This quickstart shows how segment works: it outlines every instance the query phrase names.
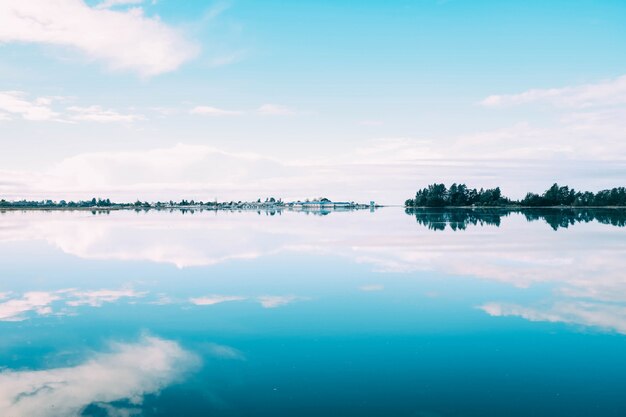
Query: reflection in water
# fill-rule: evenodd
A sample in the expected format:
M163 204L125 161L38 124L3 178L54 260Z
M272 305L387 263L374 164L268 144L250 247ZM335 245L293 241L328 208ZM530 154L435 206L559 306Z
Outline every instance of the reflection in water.
M197 358L174 342L154 337L145 337L137 343L113 344L111 352L95 354L83 363L72 367L31 371L27 370L0 372L0 415L8 417L75 417L88 414L90 408L96 414L98 408L113 416L136 415L145 395L156 393L181 378L197 365ZM122 409L112 406L114 402L126 402ZM89 409L82 411L90 405Z
M491 302L478 307L493 317L515 316L531 321L556 322L569 323L597 327L602 329L615 331L626 335L626 306L588 301L559 301L550 306L528 307L516 304Z
M132 289L108 290L110 289L90 290L84 291L73 289L62 289L53 291L30 291L21 295L17 295L12 293L3 295L0 299L0 321L22 321L28 319L33 312L40 316L57 315L63 315L68 314L67 310L53 311L53 303L59 303L67 307L89 306L94 307L99 307L106 303L112 303L124 298L130 299L139 297L143 297L146 293L142 292L138 292Z
M130 416L149 409L148 415L294 415L329 415L329 408L349 403L340 415L416 415L433 409L433 415L555 415L520 406L518 414L510 413L510 403L529 404L518 397L538 379L545 381L553 375L534 359L550 349L566 370L590 362L585 355L588 337L594 338L598 354L626 376L626 361L621 359L626 341L626 239L624 225L623 210L416 210L406 215L403 209L385 209L318 216L287 212L259 216L256 212L115 212L98 216L83 212L0 213L0 325L4 336L0 340L0 365L12 370L0 374L0 417ZM80 365L35 371L19 370L50 368L45 353L85 351L81 343L98 345L102 339L127 340L145 329L166 339L146 338L135 344L118 345L111 353L99 353ZM435 402L438 380L443 403L449 404L449 386L468 392L477 387L491 392L505 386L500 412L489 413L492 397L477 392L464 404L475 412L449 411ZM194 362L191 352L201 356L203 365L180 385L171 386ZM379 392L379 408L356 414L351 407L373 397ZM614 375L594 368L593 372L580 371L580 379ZM314 396L327 408L306 410ZM554 392L563 392L562 382L555 382ZM542 387L524 399L543 394ZM463 379L475 365L477 374ZM65 335L78 335L63 345ZM609 351L604 343L619 343ZM178 405L194 404L179 412ZM484 380L485 369L495 370ZM568 357L558 349L570 349Z
M409 208L404 211L410 215L414 215L418 224L426 226L431 230L444 230L448 227L453 230L464 230L470 225L481 225L500 226L502 218L515 213L523 214L528 221L544 220L552 229L556 230L580 223L587 223L595 221L604 224L621 227L626 227L626 210L621 208L611 209L542 208L527 209L481 208L436 209L430 208Z

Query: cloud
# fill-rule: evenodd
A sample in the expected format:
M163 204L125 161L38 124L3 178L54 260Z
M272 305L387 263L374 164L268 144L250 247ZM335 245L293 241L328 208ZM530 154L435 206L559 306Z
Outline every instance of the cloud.
M514 316L526 319L530 321L545 322L558 322L575 324L615 331L622 334L626 334L626 307L621 305L607 304L603 304L581 301L560 301L550 306L538 308L526 307L521 305L495 302L484 304L478 308L495 317Z
M213 296L199 297L190 299L190 302L195 305L203 306L210 305L214 305L226 302L237 301L242 301L247 299L247 297L239 296L211 295Z
M63 302L68 306L74 307L83 306L99 307L106 303L116 302L122 298L134 298L146 296L146 292L138 292L131 289L113 290L104 289L98 290L88 290L84 291L72 289L63 289L54 291L35 291L27 292L20 296L11 298L11 293L4 293L0 294L0 300L7 300L0 303L0 321L22 321L28 318L28 313L34 313L40 316L45 316L55 314L51 305L55 302Z
M369 285L364 285L359 287L359 290L366 292L373 292L380 291L384 290L384 285L378 284L373 284Z
M0 303L0 321L21 321L27 318L25 314L29 312L34 312L39 315L48 315L52 313L52 310L50 306L53 302L60 299L59 295L54 293L34 291L25 293L21 298L12 299ZM4 298L8 297L8 294L3 294Z
M247 112L238 110L227 110L209 106L197 106L190 110L191 114L219 117L230 116L239 116L248 113L255 113L264 116L288 116L297 114L297 112L287 107L274 104L263 104L254 111Z
M240 351L232 347L215 343L209 343L207 346L208 351L212 356L217 357L222 359L239 360L245 360L245 355Z
M102 290L86 291L70 291L70 296L77 299L67 301L66 304L73 307L85 305L93 307L99 307L106 303L116 302L122 298L134 298L146 296L146 292L140 292L130 289L115 290L101 289Z
M596 83L567 87L543 89L532 89L518 94L502 95L490 95L479 103L488 107L501 107L535 103L545 103L561 107L570 107L579 108L588 107L626 104L626 74L617 78L603 81Z
M128 123L141 120L145 120L144 116L136 114L122 114L114 110L108 109L103 109L101 106L93 105L88 107L71 106L66 109L70 112L69 119L77 121L89 121L102 123L119 122L124 122Z
M105 0L95 6L98 9L106 9L114 7L122 6L137 5L141 4L145 1L143 0Z
M197 366L198 360L194 355L183 349L175 342L153 337L143 337L138 343L113 343L110 352L96 354L81 364L72 367L40 370L4 371L0 373L0 415L7 416L51 417L79 417L84 408L91 404L105 404L124 401L139 405L145 395L156 393L182 378Z
M151 76L172 71L198 54L198 47L185 39L181 33L164 23L157 17L145 17L141 8L133 8L121 11L99 8L90 8L81 0L33 0L29 1L13 0L0 1L0 42L20 42L62 46L78 50L90 59L104 62L112 70L133 71L143 76Z
M242 111L226 110L214 107L206 106L196 106L189 112L192 114L202 115L215 117L234 116L238 116L244 114Z
M25 120L34 121L42 121L57 120L60 115L50 108L51 100L47 98L40 97L30 102L26 97L26 93L19 91L2 91L0 94L0 111L5 112L0 114L4 120L9 120L13 114Z
M257 114L265 116L286 116L293 115L297 114L297 112L285 106L278 105L274 104L262 104L257 110Z
M283 306L291 303L301 298L290 295L288 296L261 296L257 298L259 302L263 308L275 308Z

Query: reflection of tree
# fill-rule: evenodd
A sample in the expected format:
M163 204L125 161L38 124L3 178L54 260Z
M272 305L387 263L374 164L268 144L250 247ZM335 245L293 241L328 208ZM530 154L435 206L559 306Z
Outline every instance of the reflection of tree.
M436 209L417 208L413 209L406 209L405 212L410 215L415 215L417 223L426 226L432 230L443 230L449 227L453 230L465 230L468 225L491 225L500 226L501 217L508 215L511 211L504 209Z
M570 208L566 209L531 209L519 211L525 216L528 221L545 220L555 231L559 228L566 228L577 223L588 223L594 221L605 224L621 227L626 227L626 210L622 209L577 209Z
M408 208L404 211L410 215L414 215L418 224L425 226L432 230L444 230L448 227L453 230L465 230L468 225L479 226L489 225L500 227L501 218L514 213L523 214L527 221L545 220L552 229L566 228L577 223L586 223L594 221L605 224L621 227L626 227L626 209L581 209L569 208L565 209L553 208L532 209L480 208L476 209L466 208L453 209L435 208Z

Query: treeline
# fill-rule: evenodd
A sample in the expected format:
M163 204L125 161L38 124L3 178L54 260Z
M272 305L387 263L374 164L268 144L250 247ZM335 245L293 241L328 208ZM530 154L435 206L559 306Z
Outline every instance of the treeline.
M529 207L546 206L583 206L587 207L600 206L626 206L626 187L621 187L613 188L609 190L603 190L596 193L590 192L581 192L567 186L560 186L555 183L541 195L529 193L518 204Z
M65 208L89 208L96 209L101 208L105 209L128 208L142 209L155 208L208 207L206 208L229 207L238 208L252 205L257 206L280 206L284 205L281 199L270 197L263 202L260 198L254 202L231 201L229 202L204 201L189 200L183 199L179 201L172 201L174 200L151 202L138 200L132 203L126 202L113 202L108 198L104 199L100 198L93 198L90 200L68 201L64 200L57 201L49 200L23 200L11 201L4 199L0 199L0 208L21 208L25 209L38 208L46 209Z
M458 207L467 206L501 206L510 204L512 202L507 198L502 196L500 188L498 187L491 189L482 189L478 190L469 188L464 184L452 184L449 189L443 184L436 183L417 191L415 198L406 200L405 207L449 207L454 206Z
M108 198L104 199L100 198L93 198L90 200L68 201L64 200L57 201L49 200L39 200L41 201L27 200L9 201L4 199L0 200L0 208L91 208L126 208L130 207L141 208L177 206L214 205L217 203L211 202L204 203L200 201L188 200L182 200L178 202L171 201L167 202L160 202L152 203L138 200L132 203L121 203L113 202Z
M405 200L405 207L455 207L478 206L490 207L505 206L540 207L563 206L592 207L617 206L626 206L626 187L621 187L600 191L596 193L590 192L581 192L567 186L560 186L555 183L542 194L529 193L522 199L518 201L502 196L500 188L484 189L477 190L469 188L464 184L452 184L449 189L443 184L436 183L417 191L414 199Z
M62 208L66 207L71 208L87 208L110 207L118 205L114 203L109 199L94 198L90 200L72 201L61 200L59 201L48 200L34 201L25 200L13 201L8 201L4 199L0 200L0 208L4 207L25 208Z

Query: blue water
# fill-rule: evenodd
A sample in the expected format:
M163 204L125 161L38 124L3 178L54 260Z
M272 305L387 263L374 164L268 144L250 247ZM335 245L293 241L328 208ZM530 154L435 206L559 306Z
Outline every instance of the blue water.
M398 207L322 215L288 212L274 214L215 212L0 212L0 417L136 416L626 416L626 233L621 214L490 213L478 215L406 212Z

